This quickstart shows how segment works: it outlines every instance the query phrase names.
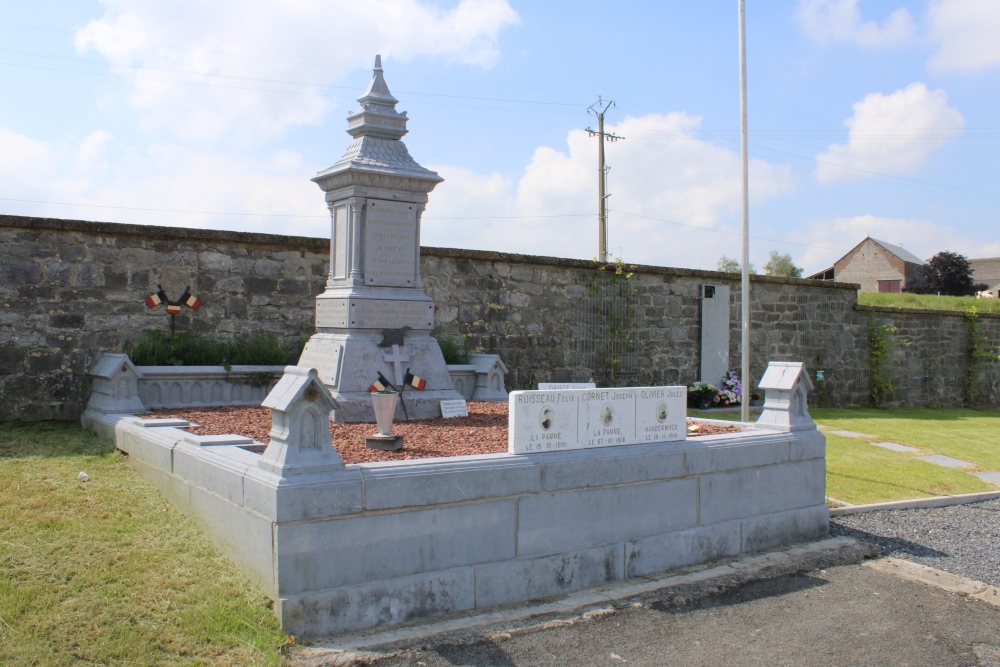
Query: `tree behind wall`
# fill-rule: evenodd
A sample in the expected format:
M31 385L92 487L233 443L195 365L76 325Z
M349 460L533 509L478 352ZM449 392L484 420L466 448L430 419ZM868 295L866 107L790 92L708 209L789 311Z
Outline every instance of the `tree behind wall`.
M794 278L802 278L802 269L795 265L790 254L780 254L775 249L770 252L768 263L765 266L765 275Z
M903 291L921 294L938 294L956 296L963 296L972 295L981 288L985 289L985 285L979 286L975 285L972 278L972 270L967 258L957 253L942 251L930 258L925 265L918 267L915 275L907 284Z
M741 273L742 271L741 266L738 260L724 255L720 257L717 263L717 271L729 273ZM756 270L752 262L749 265L749 273L756 274Z

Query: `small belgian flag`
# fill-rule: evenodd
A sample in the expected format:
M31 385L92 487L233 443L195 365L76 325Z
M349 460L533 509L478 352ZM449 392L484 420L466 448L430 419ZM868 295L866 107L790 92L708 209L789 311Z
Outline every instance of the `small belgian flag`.
M163 302L167 301L167 297L165 293L158 284L158 292L147 297L145 301L148 307L152 308L158 305Z
M380 373L378 373L378 377L369 388L369 392L385 391L388 387L392 387L392 384Z
M202 304L198 298L190 294L188 286L178 301L183 304L188 306L194 310L198 310Z
M426 381L422 378L411 373L408 369L404 379L404 383L415 388L419 390L423 390L426 385Z
M176 304L168 303L166 307L168 313L174 315L179 314L181 310L180 304Z

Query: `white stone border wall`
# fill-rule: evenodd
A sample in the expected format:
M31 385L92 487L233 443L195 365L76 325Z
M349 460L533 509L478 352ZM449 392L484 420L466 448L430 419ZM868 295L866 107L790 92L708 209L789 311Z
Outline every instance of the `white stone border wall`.
M147 409L239 405L259 405L280 378L285 366L266 366L236 365L227 373L223 366L136 366L140 376L137 382L139 398ZM265 385L253 386L247 382L255 375L265 373L271 375L271 381Z
M828 509L825 503L825 438L816 430L787 433L754 429L682 442L527 455L502 454L351 465L340 471L281 478L255 465L259 456L236 446L198 446L185 430L142 425L130 416L91 413L84 418L85 426L114 440L140 475L153 483L177 506L202 524L218 545L272 597L284 631L297 636L324 636L547 596L820 537L827 533Z

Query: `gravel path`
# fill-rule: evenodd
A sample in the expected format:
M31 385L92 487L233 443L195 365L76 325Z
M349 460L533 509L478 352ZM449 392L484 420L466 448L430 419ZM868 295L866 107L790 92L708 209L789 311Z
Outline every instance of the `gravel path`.
M977 503L940 508L881 511L831 518L831 534L851 536L877 545L886 556L898 557L1000 587L1000 498Z

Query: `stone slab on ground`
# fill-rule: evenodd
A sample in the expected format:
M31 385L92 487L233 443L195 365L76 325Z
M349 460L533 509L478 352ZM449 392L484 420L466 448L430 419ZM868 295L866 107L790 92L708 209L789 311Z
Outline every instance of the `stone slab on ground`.
M843 437L852 438L866 438L870 437L869 435L857 432L846 430L830 430L825 432L835 435Z
M1000 487L1000 472L982 472L980 473L974 473L975 476L986 481L996 485Z
M878 442L872 444L878 447L893 451L906 453L919 451L918 449L913 447L891 442Z
M962 468L973 467L974 463L943 455L931 455L927 456L916 457L921 460L948 468Z

